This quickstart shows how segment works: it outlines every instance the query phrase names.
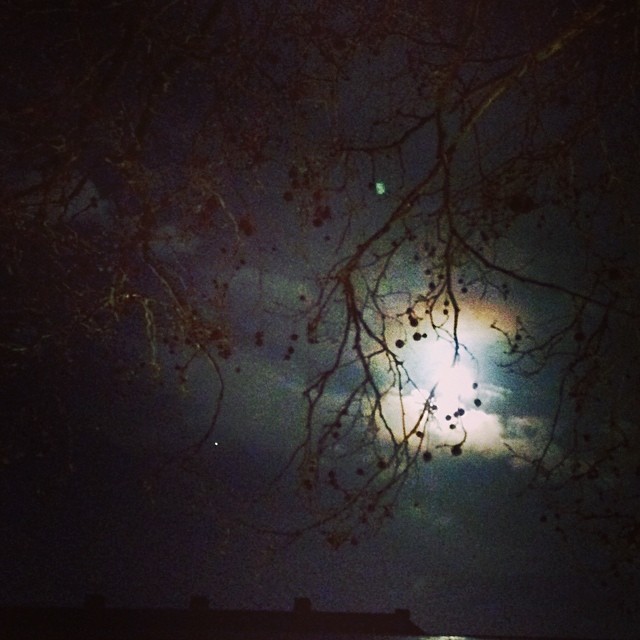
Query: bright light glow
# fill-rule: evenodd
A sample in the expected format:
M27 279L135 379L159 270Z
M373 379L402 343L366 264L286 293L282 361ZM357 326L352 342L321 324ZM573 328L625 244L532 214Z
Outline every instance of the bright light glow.
M409 430L414 429L427 401L436 406L428 425L420 424L419 429L428 433L428 439L421 444L432 451L440 445L450 445L460 442L467 432L463 449L489 456L500 455L507 453L503 443L503 425L500 416L486 413L475 401L488 398L483 394L483 386L477 362L462 348L454 364L453 360L455 347L449 339L433 339L417 341L413 350L406 353L419 388L405 394L401 400L398 394L389 394L384 403L390 419L390 426L397 439L402 439ZM491 385L491 390L484 389L490 397L502 396L507 391ZM415 437L415 446L420 445L419 439Z
M438 406L437 415L455 412L460 407L473 405L473 401L477 396L477 391L473 385L478 383L478 364L467 351L461 348L454 363L455 346L450 340L441 338L419 342L421 346L414 350L409 365L419 385L433 390L432 403Z
M467 404L470 399L472 400L474 379L474 373L469 366L458 361L454 366L442 367L435 375L436 386L433 399L435 404L439 407L438 413L445 414L455 412L458 408Z
M383 181L376 181L375 186L376 194L380 195L384 195L386 192L386 187Z
M463 451L470 451L491 457L498 455L506 455L504 427L503 419L495 414L489 414L474 406L465 408L464 415L457 418L450 414L439 402L438 409L428 425L420 424L420 430L427 432L427 440L423 442L417 437L411 440L416 446L422 445L432 451L441 445L451 445L461 441L466 430L466 438ZM408 430L414 428L425 404L428 392L419 390L415 390L400 400L397 394L385 396L384 407L390 417L390 426L397 441L406 436ZM384 429L379 432L383 438L389 436ZM401 420L402 412L404 412L405 420L403 425ZM446 415L451 415L451 421L446 421ZM455 429L450 429L449 424L456 424Z
M397 332L390 332L387 338L389 343L395 346L416 387L412 389L405 387L401 395L396 391L389 392L382 402L390 433L384 429L379 432L382 438L394 438L396 442L408 437L411 444L433 452L440 447L450 447L464 440L463 451L490 457L508 455L507 444L526 456L545 433L541 419L531 416L516 416L502 413L511 391L490 381L493 366L490 352L501 336L490 326L495 323L509 331L515 327L517 310L501 302L469 297L459 319L458 334L460 341L458 356L454 364L455 345L452 336L443 331L438 335L432 330L427 337L415 338L405 323L397 326ZM436 407L431 413L423 411L428 403ZM489 406L494 411L498 408L499 413L488 413ZM420 316L419 308L415 315Z

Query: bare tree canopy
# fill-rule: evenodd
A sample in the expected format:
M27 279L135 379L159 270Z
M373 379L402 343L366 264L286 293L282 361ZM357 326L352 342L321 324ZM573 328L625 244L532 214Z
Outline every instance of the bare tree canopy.
M275 484L296 478L307 516L297 527L262 527L294 537L315 528L336 548L386 521L410 475L438 456L461 456L482 450L481 432L496 421L503 380L516 380L521 398L502 405L501 449L530 469L531 484L548 492L552 524L566 536L576 527L591 531L610 552L615 568L636 563L640 541L638 440L639 276L638 4L634 0L415 2L396 0L228 2L27 2L4 2L0 165L2 169L2 314L3 458L8 465L67 440L72 381L95 362L108 363L122 380L148 375L180 386L203 361L210 367L211 423L174 456L182 462L211 445L240 353L262 348L283 367L298 365L291 403L306 403L289 435L289 457ZM258 292L258 308L250 305L247 282Z

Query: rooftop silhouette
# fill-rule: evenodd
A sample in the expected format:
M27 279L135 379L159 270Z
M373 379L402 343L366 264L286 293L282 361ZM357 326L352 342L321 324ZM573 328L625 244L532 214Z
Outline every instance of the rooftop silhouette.
M321 636L341 637L355 635L412 636L424 635L423 631L410 620L410 612L406 609L397 609L392 613L364 613L315 611L307 598L297 598L291 611L245 610L215 610L209 608L208 600L201 596L192 597L189 609L131 609L106 607L104 599L99 596L89 596L84 607L67 608L19 606L0 610L0 637L9 640L76 640L212 640L226 637L261 638Z

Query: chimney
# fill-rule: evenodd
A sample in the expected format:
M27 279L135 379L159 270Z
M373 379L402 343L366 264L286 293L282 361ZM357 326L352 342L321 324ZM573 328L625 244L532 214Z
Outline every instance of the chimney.
M100 594L86 594L84 602L84 608L92 611L104 609L106 604L106 600L104 596Z
M311 612L312 608L311 602L309 598L303 597L295 598L293 611L297 614L305 614Z
M194 611L205 611L209 609L209 601L208 597L201 595L195 595L190 598L189 610Z

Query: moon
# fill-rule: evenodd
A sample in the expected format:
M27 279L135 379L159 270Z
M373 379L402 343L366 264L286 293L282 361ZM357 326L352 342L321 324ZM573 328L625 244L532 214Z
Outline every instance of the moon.
M505 454L504 437L504 416L486 412L486 402L510 391L496 385L492 372L496 369L489 353L495 350L501 335L490 326L494 323L509 330L516 325L516 310L501 302L477 299L470 302L460 317L458 336L460 342L457 353L454 339L443 330L439 336L434 330L424 339L407 342L404 348L404 362L415 386L402 397L391 393L384 403L393 418L390 423L396 439L401 439L413 430L424 431L429 434L429 447L452 446L464 439L464 449L491 456ZM427 416L423 410L428 402L433 408ZM423 415L425 422L417 424Z

